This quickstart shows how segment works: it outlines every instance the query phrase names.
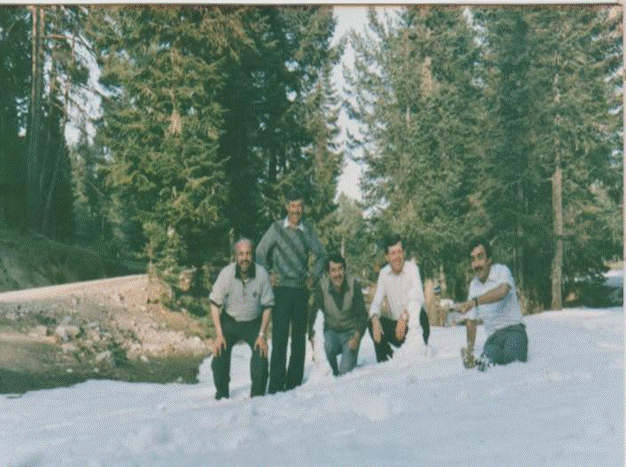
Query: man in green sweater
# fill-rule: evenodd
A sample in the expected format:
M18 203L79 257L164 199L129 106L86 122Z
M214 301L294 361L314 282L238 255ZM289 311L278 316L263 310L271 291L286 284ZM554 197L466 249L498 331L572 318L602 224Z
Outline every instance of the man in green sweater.
M272 345L268 394L294 389L302 383L304 369L309 290L313 288L323 271L325 256L325 252L312 225L303 219L304 211L304 194L299 190L293 189L287 193L285 206L287 213L287 217L271 224L258 245L256 253L257 262L268 271L274 288L275 303L272 313ZM291 341L289 362L287 365L287 349L291 331ZM313 266L309 269L309 259L311 255L316 258Z
M309 338L312 339L314 335L313 326L317 315L317 311L321 309L324 316L324 349L330 365L335 376L342 375L354 369L357 363L358 351L361 340L367 326L367 314L361 289L359 283L352 277L346 275L345 259L337 252L328 257L326 264L326 275L321 278L314 294L313 308L309 320ZM336 358L341 355L339 365Z

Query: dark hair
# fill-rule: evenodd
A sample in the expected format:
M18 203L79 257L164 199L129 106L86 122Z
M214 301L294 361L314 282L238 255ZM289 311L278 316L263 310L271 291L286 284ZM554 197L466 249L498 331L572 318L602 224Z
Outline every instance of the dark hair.
M486 238L482 237L477 237L470 242L469 249L468 253L471 255L471 252L476 248L481 245L484 247L485 252L487 256L487 258L491 258L492 256L492 250L491 246L489 242Z
M287 203L298 200L304 200L304 196L303 192L299 189L295 187L290 188L285 195L285 199Z
M385 254L389 254L388 253L389 248L395 245L400 242L401 243L403 248L404 248L404 243L401 236L399 234L395 233L389 235L385 237L383 243Z
M330 262L337 263L341 263L343 267L344 271L346 269L346 265L345 260L342 255L338 252L333 252L327 256L326 263L326 271L329 272L330 266Z

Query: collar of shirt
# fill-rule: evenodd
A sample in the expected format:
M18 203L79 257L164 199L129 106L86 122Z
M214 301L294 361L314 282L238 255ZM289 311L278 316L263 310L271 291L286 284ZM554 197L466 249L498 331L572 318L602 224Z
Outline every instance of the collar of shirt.
M388 262L387 265L388 267L385 268L381 271L384 273L388 276L395 277L399 277L405 274L407 270L406 266L407 262L408 261L405 261L402 270L398 273L396 274L393 270L390 264Z
M348 290L347 281L347 277L344 276L344 278L343 282L339 291L336 290L333 285L330 279L328 281L328 292L332 295L343 297L347 291Z
M283 225L284 228L289 228L290 226L288 217L287 216L284 220ZM304 226L302 222L300 222L296 228L302 231L303 232L305 231Z
M256 274L256 264L252 263L248 273L248 278L253 279L255 278ZM241 279L241 273L239 264L236 263L235 268L235 278L240 279Z

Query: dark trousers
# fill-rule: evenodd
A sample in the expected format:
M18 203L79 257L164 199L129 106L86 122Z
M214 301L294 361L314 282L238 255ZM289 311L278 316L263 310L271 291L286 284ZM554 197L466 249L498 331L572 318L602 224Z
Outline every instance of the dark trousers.
M270 377L268 393L272 394L276 392L293 389L301 384L303 378L306 340L305 336L308 314L308 303L309 293L306 288L281 287L274 288L275 304L272 313L272 348L270 364ZM287 355L287 349L290 329L291 327L291 345L289 362L286 367Z
M220 320L226 344L226 348L222 350L219 356L214 356L212 362L212 367L214 382L216 389L216 399L229 398L229 390L231 359L232 348L238 342L242 340L246 342L252 350L252 355L250 363L251 391L251 397L265 395L268 376L268 362L267 358L262 356L259 349L254 349L254 345L258 337L261 324L261 318L251 321L243 322L239 322L225 313L221 313Z
M525 325L521 324L509 326L494 332L486 341L483 347L482 355L487 357L494 363L500 365L505 365L514 361L527 362L528 340Z
M396 339L395 328L396 330L397 320L393 320L385 317L378 317L383 331L383 334L379 343L374 342L375 351L377 362L383 362L388 360L393 354L392 345L397 348L398 348L405 342L406 334L404 339L400 340ZM420 310L420 325L422 328L422 333L425 344L428 344L430 329L428 316L423 308ZM368 324L368 328L373 341L373 327L370 319ZM409 328L407 325L407 334Z

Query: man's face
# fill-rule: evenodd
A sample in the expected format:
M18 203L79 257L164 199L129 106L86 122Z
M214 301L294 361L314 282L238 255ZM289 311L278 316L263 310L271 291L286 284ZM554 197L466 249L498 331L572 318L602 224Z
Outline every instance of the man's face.
M483 245L479 245L471 251L471 266L476 276L480 281L484 283L489 275L491 263L491 258L488 257Z
M330 261L329 264L328 275L331 282L334 287L338 290L340 289L343 283L345 275L344 269L342 263L337 263Z
M295 226L299 225L303 215L304 208L304 204L303 200L295 200L289 202L285 205L288 215L288 220L291 225Z
M251 266L253 257L252 246L247 242L242 242L238 244L235 252L236 260L241 272L246 273L248 272Z
M398 243L392 246L388 247L387 252L386 258L391 267L392 271L396 274L401 273L404 265L405 259L405 253L403 247L402 242L398 242Z

